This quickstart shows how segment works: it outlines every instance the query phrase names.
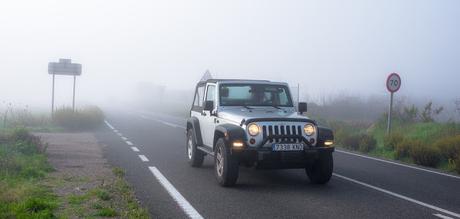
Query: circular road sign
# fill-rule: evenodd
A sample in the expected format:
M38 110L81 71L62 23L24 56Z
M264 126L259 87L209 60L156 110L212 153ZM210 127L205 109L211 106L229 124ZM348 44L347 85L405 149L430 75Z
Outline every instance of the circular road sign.
M401 85L401 80L400 76L396 73L391 73L388 77L386 83L387 88L389 92L393 93L398 91L400 89Z

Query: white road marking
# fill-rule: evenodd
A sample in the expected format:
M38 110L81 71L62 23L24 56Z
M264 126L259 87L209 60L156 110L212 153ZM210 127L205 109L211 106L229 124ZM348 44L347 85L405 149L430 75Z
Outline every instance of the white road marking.
M150 160L144 155L138 155L140 159L144 162L148 162Z
M118 136L122 137L123 135L121 133L117 133Z
M116 133L120 132L116 129L112 130Z
M110 128L113 130L115 128L106 120L104 120L105 124Z
M333 174L334 176L363 186L379 191L398 198L417 204L434 210L446 214L459 218L460 218L460 214L443 209L423 202L410 198L406 196L395 193L369 184L356 180L347 177L334 173Z
M167 122L166 121L154 118L148 117L144 115L140 115L142 118L156 121L168 126L170 126L176 128L186 129L186 127L179 125L173 123Z
M345 151L336 149L335 151L338 152L342 153L356 156L365 158L382 162L389 163L391 164L405 167L418 170L436 174L453 178L460 179L460 176L457 176L440 172L422 168L414 166L403 164L396 162L386 160L372 157L359 154Z
M166 178L159 170L155 167L150 166L149 168L150 170L160 183L167 191L186 214L189 218L197 219L201 219L203 218L191 204L182 196Z
M136 147L131 147L131 149L135 152L139 152L140 150Z
M129 140L127 139L129 138L124 137L120 137L125 141Z
M127 145L128 144L130 146L134 145L133 144L133 143L129 141L125 141Z
M437 213L438 214L433 214L434 216L444 219L454 219L451 217L447 216Z

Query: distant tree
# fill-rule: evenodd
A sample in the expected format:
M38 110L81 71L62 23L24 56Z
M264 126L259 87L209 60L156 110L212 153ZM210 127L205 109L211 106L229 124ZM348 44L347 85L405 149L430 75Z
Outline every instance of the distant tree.
M421 116L421 121L424 122L433 122L434 120L434 118L432 117L439 115L444 109L442 106L433 110L432 108L433 106L432 100L425 105L425 106L420 116Z

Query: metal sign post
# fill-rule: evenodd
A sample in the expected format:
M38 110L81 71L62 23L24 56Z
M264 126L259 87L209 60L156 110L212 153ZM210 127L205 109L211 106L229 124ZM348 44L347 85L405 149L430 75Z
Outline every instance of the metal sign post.
M401 85L401 80L400 76L396 73L391 73L387 78L386 84L387 88L387 90L391 93L390 96L390 100L388 116L387 125L387 134L390 134L391 130L391 121L392 115L393 101L393 97L394 93L398 91L400 89Z
M77 76L81 75L81 71L82 67L81 64L73 63L72 64L70 59L60 59L59 62L50 62L48 65L48 73L53 75L52 82L52 96L51 111L52 115L54 114L55 84L55 75L62 75L73 76L73 93L72 108L74 112L75 110L75 94L76 80L76 76Z

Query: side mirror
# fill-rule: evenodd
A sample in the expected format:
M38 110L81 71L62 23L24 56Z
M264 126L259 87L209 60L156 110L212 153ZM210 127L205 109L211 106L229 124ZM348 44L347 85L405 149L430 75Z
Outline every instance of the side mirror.
M307 112L307 103L305 102L299 102L298 105L298 111L300 114L304 114L302 113Z
M212 111L214 108L214 101L205 101L204 111Z

